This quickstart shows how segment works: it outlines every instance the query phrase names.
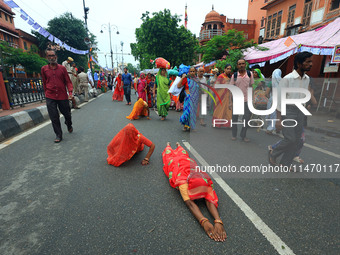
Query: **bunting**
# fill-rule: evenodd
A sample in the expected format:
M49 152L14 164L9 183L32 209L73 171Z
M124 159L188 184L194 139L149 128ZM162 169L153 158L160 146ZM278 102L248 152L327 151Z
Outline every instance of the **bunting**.
M41 26L23 10L12 0L6 0L3 2L9 6L9 7L14 9L17 8L20 14L20 17L24 20L30 25L40 34L52 42L53 42L59 45L69 51L73 53L81 55L85 55L89 53L89 51L87 50L81 50L75 49L69 46L65 43L51 34L47 31ZM95 63L99 65L96 61Z

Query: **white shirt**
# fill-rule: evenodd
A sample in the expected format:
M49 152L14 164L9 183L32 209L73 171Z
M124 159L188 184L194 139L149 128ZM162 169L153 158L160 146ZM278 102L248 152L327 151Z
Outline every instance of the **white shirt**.
M294 70L294 71L286 75L280 82L278 88L278 99L277 110L281 112L281 89L284 88L299 88L308 89L310 83L310 79L308 75L304 74L302 78L295 69ZM301 93L287 93L286 98L289 99L300 99L305 97L305 95Z
M205 77L204 76L201 78L197 77L200 82L206 84L207 84L207 81ZM209 90L207 87L201 84L199 84L199 87L205 89L205 90ZM202 91L202 93L207 94L205 91Z

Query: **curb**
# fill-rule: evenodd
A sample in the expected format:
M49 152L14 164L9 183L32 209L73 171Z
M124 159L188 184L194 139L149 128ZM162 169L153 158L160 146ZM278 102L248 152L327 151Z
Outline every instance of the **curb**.
M39 106L39 107L31 109L21 111L7 116L0 117L0 142L12 137L45 121L50 119L47 110L47 106ZM80 95L79 97L75 96L76 103L79 104L84 102L84 96ZM97 90L97 95L101 94L101 91ZM90 95L89 98L93 98Z

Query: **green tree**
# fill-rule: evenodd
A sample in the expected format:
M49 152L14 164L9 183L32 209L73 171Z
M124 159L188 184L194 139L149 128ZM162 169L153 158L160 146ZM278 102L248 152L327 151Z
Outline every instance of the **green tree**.
M73 17L72 13L66 13L58 17L56 17L49 21L46 30L47 31L59 39L63 42L72 47L79 50L87 50L88 47L84 40L88 36L82 20ZM58 61L60 63L67 59L68 57L72 57L77 65L78 66L87 67L88 57L84 55L75 54L62 48L62 50L57 51ZM39 44L38 46L40 50L44 51L47 47L49 40L35 31L31 31L38 38ZM92 44L92 48L95 49L96 47L96 38L91 32L89 38Z
M248 41L244 36L243 31L237 31L233 29L228 31L226 34L213 37L210 41L200 47L200 53L203 53L202 60L206 63L220 59L224 56L228 56L232 50L238 50L242 52L246 48L257 45L252 41ZM237 51L232 52L235 54Z
M217 60L216 63L216 67L220 70L218 71L223 72L226 65L226 64L230 64L232 67L232 71L236 71L237 67L237 61L242 58L243 58L243 54L242 50L236 49L228 51L228 54L224 60Z
M18 65L22 65L24 68L26 73L31 74L34 72L39 73L40 73L41 69L42 66L47 64L47 60L43 58L40 57L36 52L36 48L33 47L31 51L25 52L22 49L10 47L6 42L2 42L1 44L0 42L0 46L2 53L2 60L7 73L9 72L9 68L14 67L14 70Z
M172 66L177 66L183 63L188 64L192 64L196 58L195 50L198 44L198 41L193 34L182 26L179 26L180 19L178 15L171 15L170 10L164 8L164 11L154 12L150 18L149 12L143 13L141 18L142 20L142 25L135 30L136 39L136 43L131 43L130 45L132 54L140 63L140 69L147 69L152 68L151 59L153 60L158 57L162 57L169 61Z
M135 66L137 67L134 66L130 63L128 63L127 66L126 66L130 74L131 73L132 75L136 73L138 76L139 71L140 73L139 65Z

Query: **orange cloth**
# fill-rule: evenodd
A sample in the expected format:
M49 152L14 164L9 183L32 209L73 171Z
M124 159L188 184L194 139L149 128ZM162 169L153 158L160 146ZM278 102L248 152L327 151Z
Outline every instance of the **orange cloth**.
M143 150L144 148L144 144L149 147L153 144L151 141L143 136L131 123L130 123L121 130L118 133L112 140L109 144L107 148L108 157L107 159L107 163L115 166L119 166L130 159L131 159L134 154Z
M129 116L126 116L127 119L134 120L139 119L139 116L148 116L147 104L141 97L134 105L133 109Z
M185 184L179 185L178 187L183 200L184 201L190 200L190 198L188 192L188 185L187 183Z

